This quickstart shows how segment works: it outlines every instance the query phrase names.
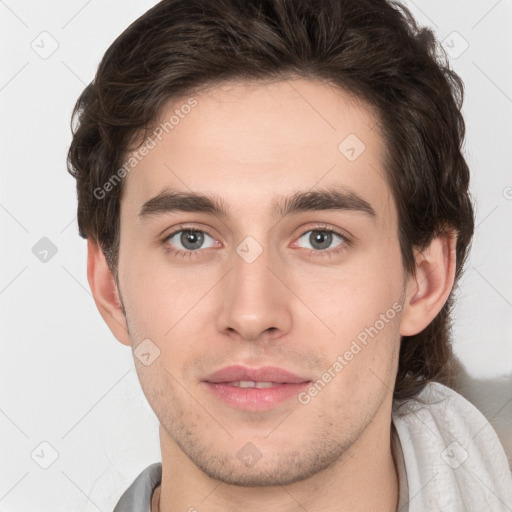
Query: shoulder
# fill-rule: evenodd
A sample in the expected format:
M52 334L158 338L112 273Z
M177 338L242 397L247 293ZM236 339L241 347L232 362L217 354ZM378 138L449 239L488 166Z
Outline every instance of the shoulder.
M162 470L162 466L160 462L152 464L142 471L123 494L115 507L114 512L151 512L151 501L154 490L161 482Z
M455 439L460 437L462 442L471 440L471 445L478 445L484 443L497 444L502 448L493 427L481 412L468 400L454 390L440 383L430 381L416 398L404 401L395 401L393 405L393 420L397 423L407 424L411 428L419 428L422 432L427 425L432 429L431 433L441 439Z
M457 392L439 383L430 382L415 399L394 402L392 419L398 434L404 457L410 494L419 493L420 507L459 506L461 510L503 510L505 503L512 508L512 477L505 452L492 426L477 408Z

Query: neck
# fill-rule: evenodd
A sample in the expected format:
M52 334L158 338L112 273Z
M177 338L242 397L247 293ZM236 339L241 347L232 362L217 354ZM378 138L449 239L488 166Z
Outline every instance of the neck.
M160 426L160 432L162 452L162 483L153 495L152 512L169 512L177 510L199 510L203 512L237 511L242 502L246 512L269 510L276 512L295 512L307 510L335 511L339 512L377 510L384 512L396 512L398 504L398 479L391 448L391 422L371 422L358 439L336 463L311 477L288 485L269 487L246 487L227 484L210 477L203 472L186 456Z

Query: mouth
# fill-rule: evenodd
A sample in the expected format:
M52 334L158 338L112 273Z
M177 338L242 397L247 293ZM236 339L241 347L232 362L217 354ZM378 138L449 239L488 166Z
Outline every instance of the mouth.
M202 383L211 394L219 400L233 408L254 411L262 411L274 409L295 397L309 385L313 382L306 377L302 377L284 369L270 366L257 368L251 368L238 365L223 368L205 378Z

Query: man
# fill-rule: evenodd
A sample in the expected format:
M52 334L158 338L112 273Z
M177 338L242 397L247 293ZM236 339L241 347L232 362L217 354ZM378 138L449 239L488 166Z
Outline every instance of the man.
M142 389L159 420L162 461L146 468L120 499L115 511L335 510L340 511L512 510L512 478L503 449L492 427L469 402L449 388L451 360L449 328L454 286L461 274L473 232L473 211L468 193L469 173L463 154L462 83L456 74L435 58L436 44L430 31L419 30L407 9L383 0L163 0L134 23L112 44L76 106L77 123L69 155L70 172L77 178L79 233L88 239L88 280L100 313L119 342L131 346Z

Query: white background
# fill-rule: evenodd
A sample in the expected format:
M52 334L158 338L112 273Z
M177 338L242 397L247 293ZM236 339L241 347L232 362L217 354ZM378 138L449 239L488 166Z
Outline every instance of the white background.
M0 0L0 160L1 164L0 213L2 244L0 271L1 356L0 361L0 426L1 430L0 511L110 511L133 479L150 463L160 460L157 422L139 387L130 349L117 342L101 319L92 300L86 277L86 242L77 236L75 180L66 172L66 154L70 141L70 115L77 97L93 77L103 53L122 30L156 2L152 1L74 0L23 1ZM466 84L466 96L463 110L467 125L466 156L472 172L472 192L476 199L477 227L471 257L458 294L454 333L454 349L464 366L459 391L472 400L492 421L511 457L512 453L512 171L512 70L510 62L512 51L512 0L418 0L405 2L420 23L434 28L439 39L447 42L453 57L450 62ZM56 246L57 253L44 263L33 254L32 247L45 236ZM44 59L31 46L47 51L57 44L56 52ZM39 466L51 463L53 454L58 457L47 470Z

